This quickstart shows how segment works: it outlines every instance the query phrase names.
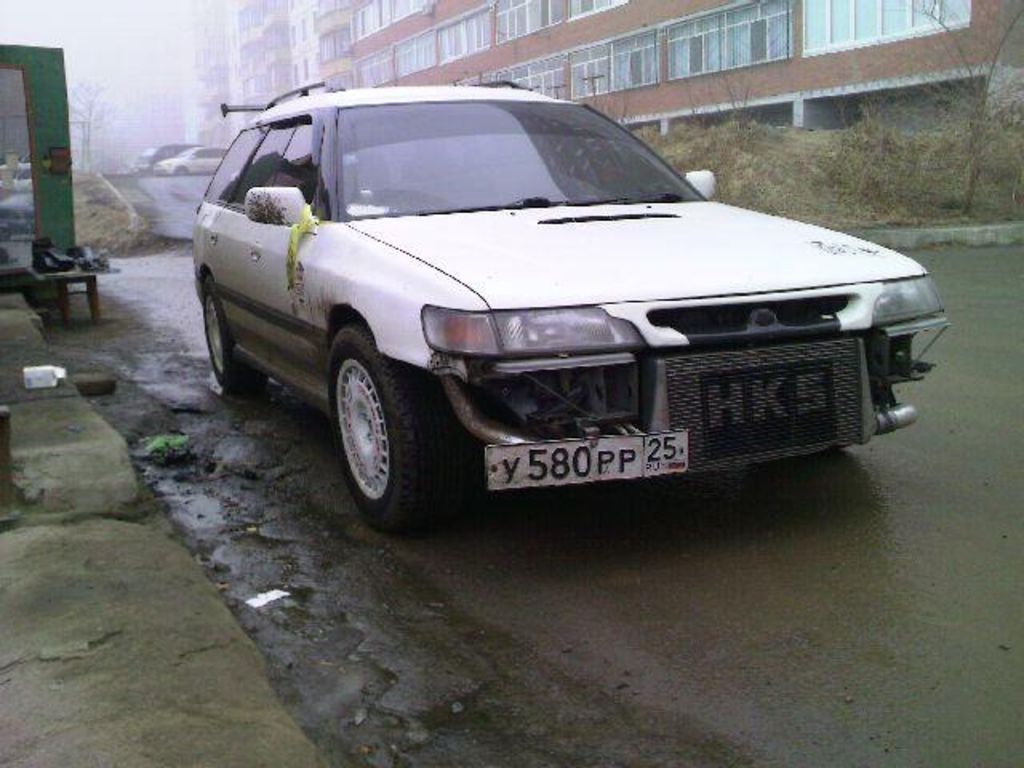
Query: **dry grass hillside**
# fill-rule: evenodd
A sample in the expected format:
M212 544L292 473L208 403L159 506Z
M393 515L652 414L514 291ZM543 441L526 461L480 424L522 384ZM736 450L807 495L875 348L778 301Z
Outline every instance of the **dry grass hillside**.
M810 131L734 121L712 126L681 124L664 137L651 128L639 133L679 170L710 169L718 175L720 201L840 229L851 229L890 226L976 223L1020 219L1024 213L1024 128L1020 126L993 126L983 145L977 194L970 210L965 210L964 194L967 171L965 132L954 124L933 130L903 132L868 116L852 128L836 131Z

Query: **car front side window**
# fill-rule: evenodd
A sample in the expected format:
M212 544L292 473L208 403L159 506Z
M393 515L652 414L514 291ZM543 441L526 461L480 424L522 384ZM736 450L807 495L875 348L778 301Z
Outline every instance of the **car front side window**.
M273 128L268 132L253 156L252 159L234 190L231 201L235 205L243 205L248 191L253 188L271 186L273 178L281 166L285 152L294 132L294 126L279 128Z
M207 202L219 202L226 203L230 201L233 190L248 161L259 142L262 133L256 129L250 129L241 132L232 144L210 183L204 198Z

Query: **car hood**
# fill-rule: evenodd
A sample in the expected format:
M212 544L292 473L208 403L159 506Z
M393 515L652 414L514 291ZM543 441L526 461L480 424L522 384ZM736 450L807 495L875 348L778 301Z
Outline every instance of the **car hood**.
M758 293L872 282L926 274L916 261L884 248L831 230L716 203L701 202L674 204L585 206L370 219L349 223L354 229L392 246L443 271L475 291L494 309L682 299Z

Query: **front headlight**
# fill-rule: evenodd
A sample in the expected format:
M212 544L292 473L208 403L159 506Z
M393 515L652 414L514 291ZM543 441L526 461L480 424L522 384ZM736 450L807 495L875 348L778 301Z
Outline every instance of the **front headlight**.
M929 276L887 283L874 305L873 325L879 326L939 313L943 310L942 301L934 284Z
M482 356L580 353L639 348L644 344L637 330L628 322L611 316L598 307L487 312L469 312L425 306L422 315L424 333L428 344L437 351Z

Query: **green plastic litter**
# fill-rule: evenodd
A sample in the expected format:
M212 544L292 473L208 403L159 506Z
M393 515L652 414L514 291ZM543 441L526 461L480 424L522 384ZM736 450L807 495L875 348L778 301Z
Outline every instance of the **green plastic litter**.
M184 460L190 456L188 435L170 434L165 434L150 439L145 448L146 455L160 463L171 463Z

